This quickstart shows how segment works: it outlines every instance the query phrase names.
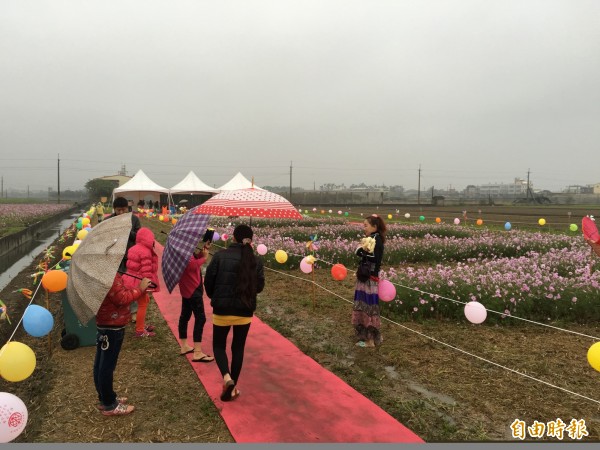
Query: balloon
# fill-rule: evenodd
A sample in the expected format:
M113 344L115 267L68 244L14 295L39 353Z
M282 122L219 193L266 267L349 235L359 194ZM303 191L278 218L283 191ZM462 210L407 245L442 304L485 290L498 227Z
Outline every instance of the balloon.
M227 240L229 236L228 235L224 233L221 237L222 242L223 241L227 241Z
M546 224L546 220L542 218L541 217L538 221L538 222L540 226L544 226Z
M83 218L81 223L82 223L83 226L90 224L90 219L88 217L84 217L86 218Z
M73 243L73 245L77 245L78 247L79 243L80 245L82 241L80 240L75 240Z
M340 281L345 279L347 275L347 270L345 266L341 264L334 264L332 267L331 271L332 277L336 280Z
M88 212L84 212L83 214L82 212L82 216L81 219L89 217L89 216Z
M67 274L63 271L59 270L50 270L44 274L41 280L43 288L50 292L58 292L64 290L67 286L67 282L68 278Z
M308 262L306 257L302 259L302 260L300 263L300 268L302 271L303 272L308 274L308 273L312 272L313 268L313 265Z
M304 213L307 214L308 214L308 210L304 210Z
M329 211L328 209L328 213L331 214L332 212L331 208Z
M317 211L317 208L313 208L312 211L315 212Z
M286 262L288 258L288 257L287 253L283 250L277 250L275 254L275 257L276 261L282 264Z
M82 222L83 218L84 217L78 217L77 222L80 223Z
M460 219L459 218L455 218L454 220L454 224L457 225L461 224L460 223Z
M7 443L17 438L25 428L28 420L28 414L27 407L21 399L13 394L6 392L0 392L0 416L3 420L0 420L0 443Z
M422 214L419 218L420 221L424 221L425 219L425 218Z
M216 230L213 235L212 241L215 242L213 241L218 241L220 239L220 235Z
M258 254L260 255L264 255L266 254L268 250L265 244L259 244L256 249Z
M394 285L390 281L386 280L380 280L378 287L378 293L379 299L386 302L390 302L395 298L396 294L396 289Z
M341 215L342 213L342 211L340 210L338 210L338 214Z
M346 217L348 217L349 213L347 212L345 212L344 215Z
M72 255L74 254L77 248L76 246L72 245L73 246L68 246L63 249L63 254L62 252L63 259L68 260L70 260Z
M176 218L173 218L172 217L171 222L174 226L177 222L177 219Z
M78 222L76 223L76 227L79 231L80 230L83 228L82 222Z
M483 220L481 219L477 219L476 223L479 227L480 226L483 224Z
M388 214L387 218L390 219L392 219L393 215L392 217L392 214Z
M79 231L78 230L77 237L80 240L82 240L87 236L88 232L87 230L83 229Z
M54 323L53 315L45 308L39 305L31 304L26 309L23 318L23 325L26 332L34 337L41 337L47 335L52 330Z
M440 223L441 222L441 218L440 217L436 217L435 221L437 222L435 223Z
M484 306L480 303L476 301L471 301L466 304L464 309L464 313L467 319L471 322L477 324L481 323L485 320L487 316L487 312Z
M33 372L36 365L36 356L32 349L28 346L20 342L12 341L4 345L0 351L0 374L6 381L17 382L27 379Z
M320 213L323 214L326 212L323 210L321 210Z
M410 217L410 213L405 213L404 217L407 219L411 218Z
M575 224L570 224L570 231L573 231L574 232L578 230L578 226Z
M163 220L165 221L163 222L168 222L170 221L170 217L169 215L165 215Z
M512 227L511 223L510 222L506 222L504 226L505 230L509 231Z
M163 221L164 220L164 216L163 215L159 215L158 217L159 221Z
M596 371L600 371L600 342L596 342L589 348L587 354L587 358L589 363Z

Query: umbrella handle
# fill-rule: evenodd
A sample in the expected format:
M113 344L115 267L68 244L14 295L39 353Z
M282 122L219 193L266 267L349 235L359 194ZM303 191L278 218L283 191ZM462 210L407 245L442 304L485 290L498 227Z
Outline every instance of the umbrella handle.
M126 275L137 279L142 280L143 278L126 272L120 271L116 271L119 273L123 275ZM151 282L150 283L149 287L152 288L156 288L157 286L155 283Z

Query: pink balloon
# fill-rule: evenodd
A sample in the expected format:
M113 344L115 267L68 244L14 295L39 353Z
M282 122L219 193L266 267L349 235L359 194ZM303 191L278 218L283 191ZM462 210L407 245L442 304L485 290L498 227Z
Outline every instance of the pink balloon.
M487 312L484 306L480 303L476 301L470 301L465 305L464 312L467 319L471 322L477 324L479 324L486 320Z
M300 269L305 273L311 273L313 269L313 265L308 263L306 259L307 258L303 258L300 264Z
M227 241L228 237L228 235L227 234L223 234L221 237L222 242L223 241Z
M396 294L396 289L394 285L390 281L386 280L380 280L378 287L378 293L379 299L386 302L390 302L395 298Z
M263 244L259 244L256 249L258 254L260 255L264 255L266 254L268 250L266 246Z
M456 225L460 224L460 220L459 218L455 218L454 220L454 224Z

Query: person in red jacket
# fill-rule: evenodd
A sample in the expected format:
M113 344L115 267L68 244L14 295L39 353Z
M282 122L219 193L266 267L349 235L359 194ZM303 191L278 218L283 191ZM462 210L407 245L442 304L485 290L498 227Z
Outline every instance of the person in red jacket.
M98 394L99 403L98 408L103 415L109 416L130 414L135 409L133 405L126 405L127 397L117 397L113 387L113 376L125 334L124 330L130 319L130 303L144 295L151 282L148 278L143 278L135 288L128 289L124 284L122 275L117 273L112 286L102 303L96 315L97 330L96 353L93 370L94 383Z
M201 267L207 259L210 244L208 241L201 250L197 249L191 257L187 266L183 273L179 283L180 292L182 296L182 304L178 327L181 348L180 355L184 355L193 352L193 362L210 362L214 361L214 357L203 352L201 344L203 334L203 330L206 320L203 297L203 285ZM193 348L190 344L187 338L187 333L188 323L193 313L194 317L193 338Z
M126 264L127 272L124 276L124 282L126 287L133 288L139 283L139 279L144 278L150 279L155 286L151 288L155 292L159 292L158 267L158 257L154 249L154 245L155 241L153 232L149 228L141 227L136 234L136 244L127 251L127 260ZM145 318L148 304L150 299L146 292L138 301L138 307L136 315L136 320L135 337L147 337L155 335L153 326L145 324Z

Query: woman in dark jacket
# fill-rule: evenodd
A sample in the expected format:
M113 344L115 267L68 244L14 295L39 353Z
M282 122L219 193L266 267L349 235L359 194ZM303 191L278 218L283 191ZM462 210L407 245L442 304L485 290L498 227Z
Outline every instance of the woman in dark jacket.
M211 305L213 309L213 351L216 362L223 377L223 392L221 396L221 401L230 401L238 397L240 393L236 387L242 367L246 339L248 334L253 314L256 308L256 296L263 290L265 281L262 260L254 255L252 245L253 231L248 225L238 225L233 231L233 242L230 247L215 254L206 270L204 284L206 293L211 300ZM231 327L233 327L233 337L231 347L231 371L226 351L226 340Z
M363 347L374 347L382 342L380 330L380 313L378 293L379 273L384 251L386 228L384 221L376 215L371 215L365 219L363 224L365 237L356 252L357 256L367 261L370 269L370 276L366 281L356 280L352 319L358 341L356 345Z

